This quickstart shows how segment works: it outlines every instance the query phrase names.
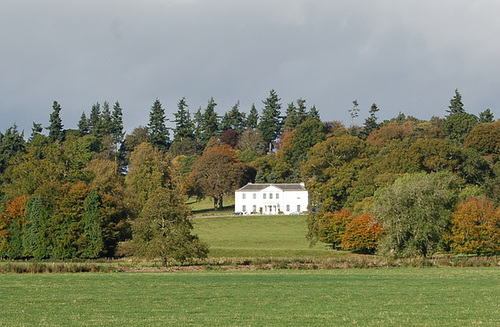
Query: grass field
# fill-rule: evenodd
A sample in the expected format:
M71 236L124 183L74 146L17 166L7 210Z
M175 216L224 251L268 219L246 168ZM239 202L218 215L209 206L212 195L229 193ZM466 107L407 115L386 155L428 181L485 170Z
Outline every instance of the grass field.
M306 216L290 216L286 215L268 216L236 216L213 218L193 218L194 231L199 237L210 245L210 257L252 257L283 258L306 257L332 257L346 255L342 252L329 250L325 244L319 244L311 249L305 237L307 231Z
M449 268L399 269L357 269L312 271L196 272L168 273L125 273L29 274L0 274L0 326L105 326L109 325L122 326L230 326L471 326L500 326L500 271L496 268Z

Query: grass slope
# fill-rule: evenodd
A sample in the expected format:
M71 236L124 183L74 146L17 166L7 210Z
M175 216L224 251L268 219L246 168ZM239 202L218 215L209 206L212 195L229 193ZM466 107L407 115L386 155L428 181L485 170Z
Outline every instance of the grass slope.
M0 274L0 288L1 326L109 326L186 326L334 326L500 326L500 276L498 268L430 268L426 269L380 269L362 270L358 269L319 271L189 272L177 273L128 273L110 274L88 273L66 274Z
M236 216L213 218L193 218L194 231L201 239L210 245L210 258L227 257L278 257L283 258L306 257L328 257L345 255L346 253L328 250L327 245L319 244L311 249L305 235L307 231L306 216L302 215L292 216L287 215L261 216L246 215L244 216Z

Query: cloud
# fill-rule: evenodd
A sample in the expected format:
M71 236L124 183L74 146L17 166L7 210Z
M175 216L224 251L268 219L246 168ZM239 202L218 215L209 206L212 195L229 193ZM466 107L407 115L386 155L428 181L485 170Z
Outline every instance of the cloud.
M3 45L0 84L0 132L16 121L28 134L33 120L47 125L53 99L61 102L63 121L67 128L75 128L82 111L89 111L94 102L121 101L128 130L147 123L149 110L155 99L159 98L171 117L179 99L185 96L193 111L205 106L210 97L215 97L219 112L226 112L240 99L242 110L248 110L253 102L259 109L270 89L276 89L284 105L301 97L310 105L316 104L324 120L349 120L348 111L354 99L358 99L362 110L358 123L362 122L373 101L379 105L381 118L390 118L401 112L426 119L434 115L443 115L455 88L460 88L468 111L478 113L489 106L498 117L498 79L494 73L499 70L500 43L494 41L500 24L495 16L500 6L496 1L447 0L443 1L338 1L316 0L242 1L122 0L73 2L49 0L45 1L6 1L0 13L0 39Z

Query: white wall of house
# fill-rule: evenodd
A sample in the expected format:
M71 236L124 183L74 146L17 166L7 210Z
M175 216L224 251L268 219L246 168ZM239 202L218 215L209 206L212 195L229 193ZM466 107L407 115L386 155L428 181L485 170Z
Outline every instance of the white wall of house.
M303 184L250 184L235 191L235 212L251 213L254 212L265 214L277 214L281 213L288 214L296 212L302 212L307 211L308 203L308 193Z

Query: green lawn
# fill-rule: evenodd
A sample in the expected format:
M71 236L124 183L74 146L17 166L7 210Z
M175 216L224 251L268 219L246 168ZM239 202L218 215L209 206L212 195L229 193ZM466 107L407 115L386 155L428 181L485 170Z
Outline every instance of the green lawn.
M0 275L0 326L168 326L309 326L474 326L500 326L500 270L496 268L448 268L398 269L356 269L309 271L268 271L145 273L8 274Z
M306 216L302 215L293 216L285 215L263 216L246 215L242 216L235 216L215 218L193 218L194 231L201 239L210 245L210 258L227 257L248 257L255 258L260 257L273 258L318 257L332 257L346 255L342 252L329 250L325 244L319 244L311 249L305 237L307 231Z

